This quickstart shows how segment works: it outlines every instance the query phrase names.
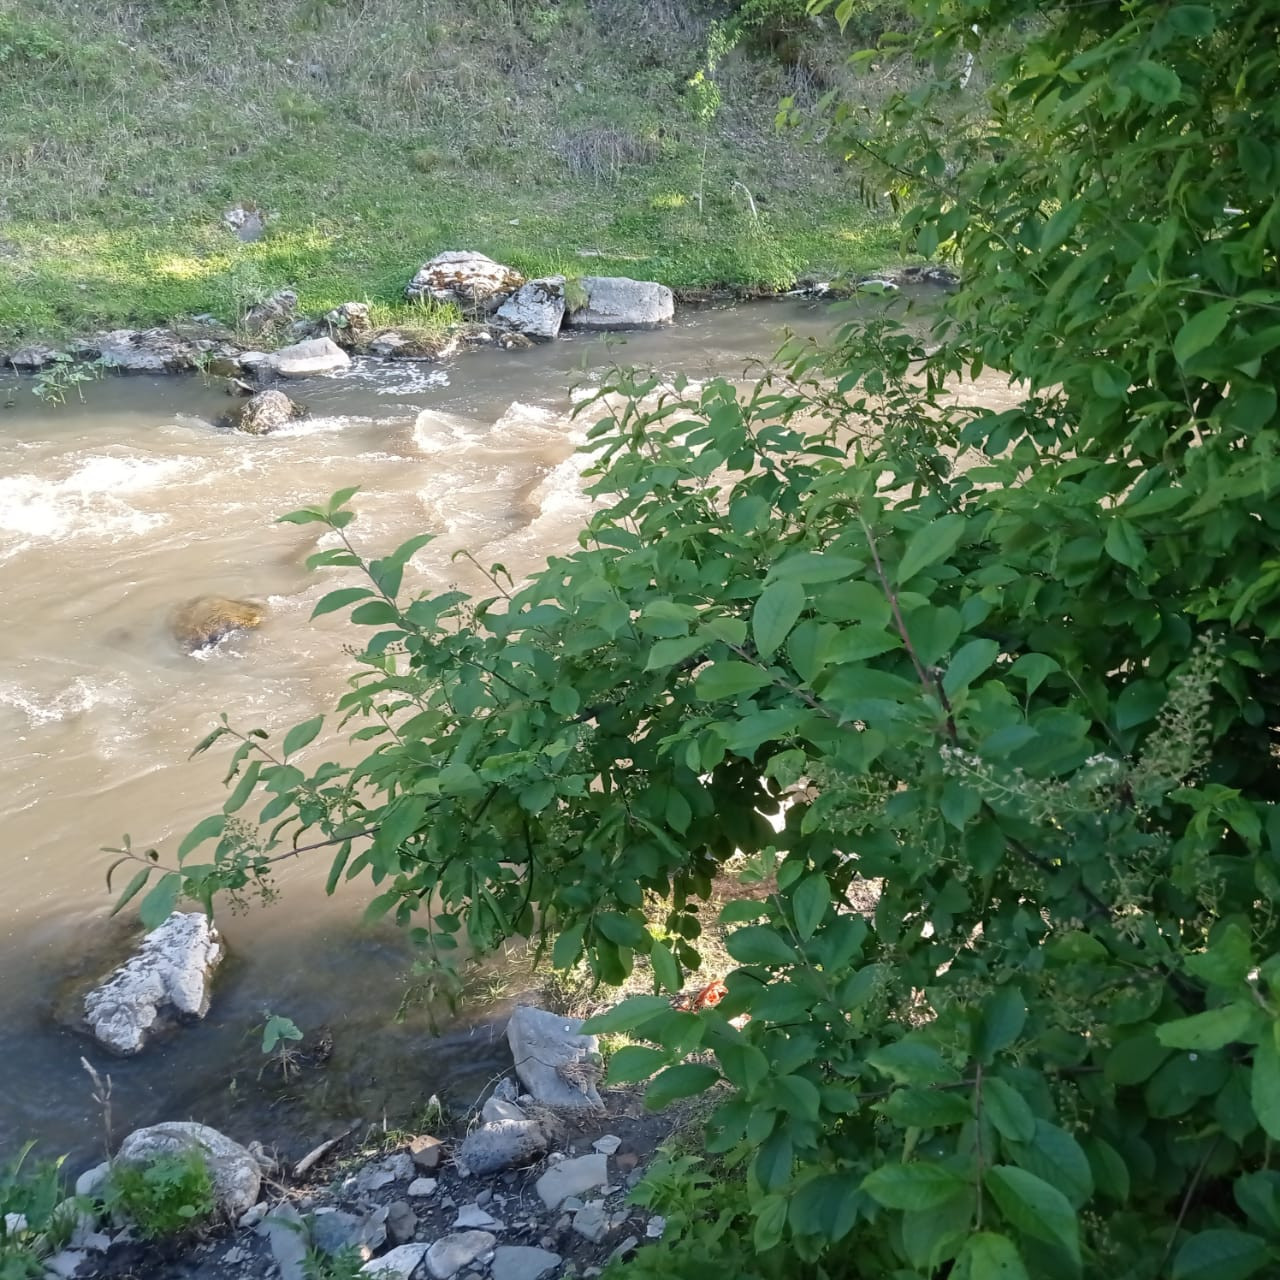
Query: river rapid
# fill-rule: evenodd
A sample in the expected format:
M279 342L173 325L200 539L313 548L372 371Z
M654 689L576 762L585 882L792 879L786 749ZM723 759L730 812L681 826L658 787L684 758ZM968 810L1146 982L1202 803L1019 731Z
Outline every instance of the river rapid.
M294 1154L351 1121L403 1117L435 1092L464 1107L502 1066L501 1001L518 993L518 978L497 983L439 1029L423 1007L395 1021L411 957L394 928L361 926L362 886L323 895L324 862L282 865L276 902L218 918L230 947L208 1019L125 1061L110 1059L65 1022L71 991L117 959L131 923L110 920L103 847L130 833L136 845L172 850L185 830L221 805L226 753L187 758L223 710L235 724L277 732L332 705L352 669L340 616L307 622L314 603L337 579L304 569L318 542L313 528L276 524L276 516L358 483L356 539L372 553L428 529L442 537L417 559L421 588L482 585L447 553L465 545L483 564L501 560L517 575L572 544L588 509L572 454L590 421L569 420L571 387L594 382L615 362L698 377L743 375L751 359L770 357L786 330L820 336L850 313L790 300L733 308L682 311L671 329L608 339L577 336L522 352L470 352L446 366L357 362L348 376L298 381L287 388L313 415L272 437L250 438L207 425L230 406L221 386L193 378L106 377L60 407L43 405L22 382L0 388L0 601L0 1162L28 1137L82 1165L102 1146L102 1119L80 1057L111 1074L113 1135L164 1119L193 1118L217 1125L244 1142L258 1137ZM202 593L254 598L268 604L265 626L194 656L179 651L166 627L174 605ZM256 1027L269 1010L334 1036L331 1066L287 1083L263 1068Z

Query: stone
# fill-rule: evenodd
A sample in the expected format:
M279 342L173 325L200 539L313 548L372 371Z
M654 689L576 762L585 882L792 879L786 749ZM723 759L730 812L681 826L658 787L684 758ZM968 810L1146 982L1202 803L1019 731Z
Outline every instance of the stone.
M46 1277L57 1277L61 1280L69 1280L76 1275L80 1267L88 1261L88 1256L85 1252L75 1249L64 1249L42 1261ZM23 1260L19 1257L19 1263Z
M586 298L586 305L565 314L564 325L571 327L600 330L649 329L671 322L674 314L674 297L670 288L655 282L637 281L624 277L602 277L588 276L579 281Z
M665 1231L666 1225L666 1221L665 1217L658 1215L654 1215L648 1221L646 1225L645 1232L646 1237L650 1239L660 1239Z
M500 1246L495 1251L491 1269L492 1280L541 1280L562 1264L562 1258L557 1254L544 1249L528 1246Z
M408 340L400 333L393 331L387 331L380 334L369 343L368 348L370 354L380 357L387 358L395 356L400 350L408 345Z
M191 341L168 329L157 328L149 330L120 329L97 334L77 349L77 354L86 358L96 358L104 364L126 373L167 373L192 371L213 348L212 343Z
M293 1205L286 1202L279 1205L264 1219L260 1229L265 1231L272 1257L279 1271L280 1280L306 1280L307 1234L302 1218Z
M367 1259L375 1246L370 1238L377 1239L378 1229L365 1217L337 1209L325 1209L314 1212L311 1227L311 1243L315 1249L327 1255L334 1255L345 1249L355 1249Z
M474 251L448 251L437 255L422 266L406 287L405 294L411 300L432 300L459 304L467 310L487 313L494 310L524 283L524 278L513 269Z
M293 321L298 301L297 293L291 289L282 289L249 309L244 316L243 327L247 333L258 335L277 329Z
M362 1266L360 1274L375 1277L384 1277L388 1280L414 1280L421 1275L422 1263L428 1252L429 1245L421 1243L413 1243L397 1246L380 1257L366 1263Z
M566 278L560 274L531 280L523 285L497 309L495 318L507 324L514 330L529 337L545 340L553 339L557 336L564 318L566 306L565 293Z
M402 1200L393 1202L387 1206L387 1213L385 1225L387 1237L394 1246L412 1241L418 1226L417 1215L408 1203Z
M236 600L219 596L201 596L187 602L175 612L170 625L172 633L180 646L191 653L208 647L237 631L259 627L267 614L262 606L249 601Z
M110 1172L110 1162L104 1161L79 1174L74 1185L75 1196L83 1198L92 1198L105 1182Z
M42 344L32 344L9 353L7 363L15 369L27 371L36 371L46 368L62 359L62 354L53 348Z
M426 1255L427 1271L434 1280L449 1280L465 1267L482 1258L494 1248L497 1239L491 1234L480 1229L447 1234L436 1241L428 1249Z
M328 373L347 368L352 361L348 353L327 337L318 337L305 340L277 350L270 358L271 367L281 376L298 377Z
M623 1258L637 1249L639 1245L639 1239L634 1235L629 1235L613 1250L610 1256L611 1261Z
M414 1177L415 1166L408 1152L398 1152L386 1158L382 1163L382 1167L391 1173L395 1181L408 1181Z
M480 1126L468 1134L459 1151L458 1160L473 1174L481 1175L494 1173L525 1164L545 1153L548 1145L548 1139L541 1125L533 1120L516 1121L506 1120Z
M602 1201L595 1201L586 1205L575 1214L572 1225L575 1232L593 1244L599 1244L607 1234L610 1228L609 1218Z
M432 1136L418 1136L410 1142L407 1153L416 1167L426 1172L433 1172L439 1168L444 1155L444 1146L440 1140Z
M307 410L293 401L281 390L269 389L254 393L231 419L232 424L237 431L253 435L266 435L296 420L306 416Z
M394 1172L381 1165L368 1165L359 1171L357 1175L351 1180L351 1184L356 1192L366 1194L377 1191L391 1184L397 1179Z
M370 309L367 303L349 302L342 304L326 313L324 320L330 331L330 335L342 346L351 347L370 331Z
M223 215L223 223L235 233L238 239L243 242L252 242L261 238L264 233L265 221L263 214L252 205L246 206L241 204L228 208Z
M477 1229L493 1231L502 1231L507 1230L505 1224L496 1219L476 1203L461 1207L453 1224L454 1229Z
M560 1162L541 1176L536 1183L536 1190L548 1210L556 1211L570 1196L579 1195L606 1184L608 1180L607 1158L599 1154L591 1154Z
M601 1110L603 1105L596 1086L599 1076L596 1036L581 1034L582 1020L559 1015L528 1006L516 1006L508 1023L507 1035L518 1075L529 1093L539 1102L547 1106L569 1110Z
M523 1121L529 1118L515 1103L492 1096L484 1104L481 1114L482 1120L487 1123L496 1123L504 1120Z
M249 1251L242 1247L237 1245L227 1250L222 1256L220 1260L224 1266L229 1266L241 1264L247 1260L249 1256Z
M237 1221L238 1227L243 1230L250 1230L256 1228L265 1218L269 1208L264 1200L252 1206L241 1215Z
M116 1157L119 1162L146 1164L159 1157L175 1155L194 1150L201 1154L211 1174L216 1203L223 1216L237 1218L256 1203L262 1179L259 1164L246 1149L215 1129L193 1122L180 1121L159 1124L134 1131L122 1143Z
M514 1080L508 1076L504 1076L495 1087L491 1096L501 1101L515 1103L519 1098L519 1090Z
M622 1139L615 1135L608 1134L601 1137L592 1144L594 1151L609 1156L615 1155L621 1145Z
M144 937L136 954L85 997L84 1010L89 1029L101 1045L123 1056L139 1053L151 1035L178 1021L204 1018L210 1004L210 977L225 954L221 939L211 921L202 912L175 912Z
M412 1197L426 1197L435 1193L438 1184L436 1179L422 1177L412 1180L407 1189L407 1194Z

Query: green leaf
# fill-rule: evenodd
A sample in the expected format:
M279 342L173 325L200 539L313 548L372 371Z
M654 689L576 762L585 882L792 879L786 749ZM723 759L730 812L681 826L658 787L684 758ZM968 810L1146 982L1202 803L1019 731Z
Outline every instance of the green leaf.
M787 1197L779 1194L771 1194L764 1197L754 1208L754 1222L752 1243L756 1253L766 1253L780 1243L786 1224L789 1206Z
M974 1039L974 1055L985 1065L989 1065L997 1053L1011 1045L1021 1033L1027 1017L1027 1009L1025 999L1020 989L1011 984L999 988L983 1002L976 1019Z
M1174 340L1173 349L1175 358L1180 365L1186 365L1192 358L1215 342L1229 321L1235 306L1234 301L1224 301L1213 304L1196 313L1181 326Z
M958 1174L941 1165L921 1161L908 1164L887 1164L875 1169L864 1178L860 1187L879 1203L890 1209L905 1210L924 1210L942 1204L965 1187L965 1182Z
M205 841L219 837L223 834L226 822L226 816L220 813L209 816L202 820L187 834L179 845L177 854L179 861Z
M1166 20L1173 29L1182 35L1193 38L1203 38L1212 34L1216 25L1216 16L1211 6L1198 4L1189 4L1174 6L1166 16Z
M651 648L645 667L645 671L660 669L676 665L705 648L706 641L700 636L684 636L658 640Z
M1016 1246L1006 1236L989 1232L980 1232L970 1237L960 1254L957 1274L967 1275L967 1280L1028 1280L1028 1274Z
M775 581L764 588L753 609L751 626L756 649L761 659L768 660L775 652L794 626L805 606L806 596L804 586L797 580Z
M1131 68L1125 82L1140 96L1155 106L1165 106L1177 99L1181 91L1181 81L1177 74L1171 69L1145 58Z
M613 1008L591 1017L584 1024L583 1031L587 1034L598 1034L633 1031L660 1014L670 1014L671 1006L669 1000L661 996L635 995L626 998Z
M669 1054L664 1050L645 1046L629 1045L616 1050L610 1058L608 1068L608 1084L613 1085L631 1083L647 1080L668 1063Z
M1166 701L1167 692L1163 682L1145 678L1130 683L1115 700L1115 726L1122 731L1144 724L1156 718Z
M1117 562L1135 571L1139 569L1145 558L1145 548L1141 538L1129 522L1119 517L1114 517L1108 524L1104 547L1107 555Z
M148 929L154 929L164 922L175 910L181 887L181 876L173 871L163 875L141 901L139 909L139 917L143 925Z
M987 1170L983 1181L1005 1217L1011 1224L1027 1234L1041 1240L1062 1246L1077 1265L1080 1261L1079 1230L1076 1214L1069 1201L1060 1191L1035 1175L1014 1166L998 1165Z
M845 557L822 553L800 553L775 562L769 571L766 581L770 583L788 581L807 584L836 581L849 577L863 568L862 562Z
M654 940L651 945L649 954L655 977L661 987L671 992L678 992L683 984L682 972L670 948L662 941Z
M321 597L313 609L311 616L313 620L321 616L335 611L357 601L369 598L375 594L370 588L351 587L334 590Z
M709 1065L697 1063L682 1063L668 1068L655 1078L646 1090L645 1103L650 1110L660 1110L676 1101L703 1093L717 1083L721 1078L719 1072Z
M755 692L773 682L767 671L744 662L727 660L715 663L701 672L695 681L694 690L697 696L704 701L716 701Z
M1027 1142L1034 1136L1036 1129L1036 1119L1029 1105L1013 1086L998 1077L987 1076L983 1081L982 1102L984 1112L999 1133L1008 1140L1016 1142Z
M1034 1121L1034 1135L1027 1143L1009 1142L1007 1148L1009 1158L1020 1168L1039 1177L1062 1193L1075 1209L1079 1209L1093 1196L1094 1186L1092 1170L1086 1154L1074 1137L1061 1128L1038 1118Z
M729 935L725 941L726 948L730 955L741 964L779 966L796 964L797 958L795 951L773 927L765 925L755 925L740 929Z
M294 726L287 732L283 741L283 754L286 759L295 752L304 748L312 742L318 734L324 723L324 715L317 715L311 719Z
M752 1171L764 1190L772 1191L782 1188L790 1180L794 1165L794 1145L791 1137L785 1126L774 1129L760 1146L752 1165Z
M927 1129L946 1128L962 1124L972 1116L972 1105L969 1099L959 1092L919 1088L895 1089L891 1096L876 1108L901 1127Z
M1198 1051L1207 1051L1221 1049L1242 1039L1254 1018L1254 1006L1240 1001L1160 1025L1156 1032L1159 1042L1168 1048Z
M132 877L122 893L111 909L110 913L113 917L120 911L140 892L147 882L154 867L145 866Z
M918 530L910 539L897 569L896 581L901 585L905 585L918 573L948 556L954 550L965 530L966 521L962 515L953 514L942 517Z
M1246 1280L1255 1275L1274 1258L1265 1240L1251 1234L1229 1229L1210 1229L1198 1233L1184 1242L1175 1256L1172 1269L1172 1280Z
M1251 1098L1258 1121L1271 1139L1280 1139L1280 1055L1273 1034L1264 1037L1254 1051L1251 1086Z
M813 873L802 880L792 892L792 905L796 928L802 940L811 938L825 915L832 900L829 882L823 873Z
M999 645L992 639L976 639L967 643L956 652L948 664L943 680L943 688L948 697L954 697L968 686L994 663L999 653Z

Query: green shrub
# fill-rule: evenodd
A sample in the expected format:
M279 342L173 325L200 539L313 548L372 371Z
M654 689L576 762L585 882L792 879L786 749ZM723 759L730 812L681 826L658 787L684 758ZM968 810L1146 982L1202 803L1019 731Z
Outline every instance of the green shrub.
M50 1162L29 1162L34 1143L28 1143L16 1158L0 1167L0 1280L33 1280L44 1275L44 1259L64 1244L72 1227L71 1215L62 1210L66 1195L61 1176L62 1159Z
M216 1207L212 1179L206 1162L198 1151L189 1150L180 1154L159 1157L147 1163L113 1162L104 1195L106 1205L113 1212L118 1212L134 1224L143 1236L150 1239L169 1237L188 1232L211 1218Z

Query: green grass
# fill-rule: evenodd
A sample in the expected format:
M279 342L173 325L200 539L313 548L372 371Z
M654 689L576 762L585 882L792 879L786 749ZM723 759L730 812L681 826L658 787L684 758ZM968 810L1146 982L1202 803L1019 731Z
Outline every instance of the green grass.
M842 74L842 49L830 29L811 32L805 59L784 65L764 54L734 53L716 71L723 103L710 128L703 211L696 204L704 135L684 104L684 83L698 67L713 9L672 0L388 0L371 7L344 0L154 0L139 6L83 6L68 0L20 0L0 13L0 337L23 337L120 324L150 324L207 311L231 322L276 287L294 286L307 313L358 299L400 314L402 288L422 261L444 248L477 248L528 273L628 274L688 289L717 285L776 288L809 271L831 274L873 269L896 255L897 226L858 203L855 176L815 147L772 129L776 101L787 92L811 97ZM244 245L221 223L225 208L250 202L267 213L266 237ZM760 214L752 217L742 187L751 192Z

